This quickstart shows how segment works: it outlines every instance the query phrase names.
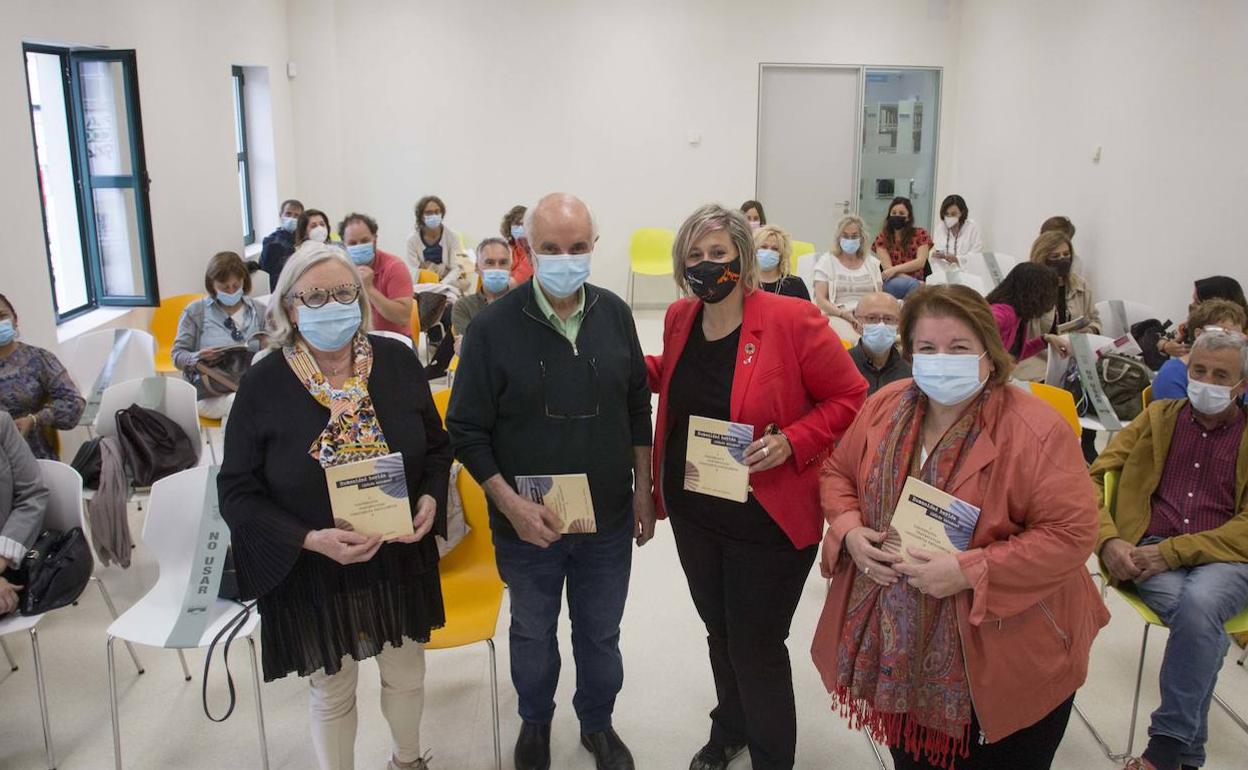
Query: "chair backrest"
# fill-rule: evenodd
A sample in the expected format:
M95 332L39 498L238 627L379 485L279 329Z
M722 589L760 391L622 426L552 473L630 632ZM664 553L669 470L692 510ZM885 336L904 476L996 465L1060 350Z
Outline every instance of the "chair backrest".
M171 348L176 335L180 317L187 305L203 296L203 294L182 294L161 299L161 303L153 312L149 327L157 342L156 357L156 371L167 372L176 371L171 358Z
M433 400L436 407L445 427L447 410L448 410L451 392L451 388L444 388L433 393Z
M490 571L497 582L497 590L502 591L502 580L498 578L485 495L481 487L465 468L461 468L457 476L456 486L459 492L469 533L464 539L439 562L439 570L443 573L476 566Z
M1133 301L1121 300L1125 325L1114 308L1115 301L1103 301L1095 303L1095 307L1100 319L1100 325L1102 332L1112 338L1117 338L1130 332L1130 326L1140 321L1152 318L1162 320L1157 310L1150 305Z
M155 362L156 344L155 338L149 332L137 329L103 329L80 335L61 344L61 359L82 395L90 400L97 381L112 355L115 347L121 345L108 383L116 383L136 378L150 377L156 374Z
M674 231L664 228L640 228L633 231L630 240L629 253L632 272L649 275L670 275L672 271L672 251L675 239Z
M965 285L985 297L991 290L992 281L990 277L980 275L967 269L953 271L937 268L926 279L927 285Z
M409 322L411 331L411 340L415 341L420 339L421 330L421 325L419 307L419 303L413 299Z
M82 527L86 532L83 503L83 480L79 473L69 465L53 460L39 459L38 462L43 482L50 494L44 518L43 528L66 531L75 527Z
M1119 471L1106 471L1103 478L1105 503L1107 511L1112 514L1116 513L1116 507L1119 475Z
M141 537L144 543L156 557L159 571L158 579L149 596L169 606L171 623L179 612L188 584L199 536L201 519L205 514L203 503L211 467L204 465L176 473L156 481L153 485Z
M416 283L438 283L440 280L434 271L422 268L418 270Z
M1027 383L1033 395L1051 406L1066 420L1073 430L1077 438L1081 436L1082 429L1073 395L1068 391L1058 387L1037 382Z
M997 284L988 265L987 259L983 253L970 253L962 256L963 272L979 277L983 283L985 294L991 291ZM1008 274L1019 261L1015 258L1009 255L993 251L993 256L999 269L1002 278Z
M381 336L397 340L405 343L409 348L413 348L413 342L411 338L400 333L384 330L374 330L369 332L370 335Z
M811 298L815 298L814 277L814 268L819 255L812 251L804 254L794 260L794 273L805 283L808 293Z
M1142 404L1145 409L1150 405L1153 399L1153 386L1150 384L1141 392Z
M274 287L270 285L270 280L268 272L261 269L251 273L252 292L251 296L256 299L260 299L261 296L266 296L271 292Z
M156 409L181 427L189 438L198 461L202 451L202 443L200 439L198 414L196 406L196 392L194 386L184 380L172 377L157 377L125 381L111 386L104 391L94 425L95 434L103 437L116 435L116 412L126 408L138 400L145 381L156 381L164 390L163 406Z
M790 268L793 272L797 272L799 268L799 261L804 255L816 253L816 248L814 244L810 242L795 240L790 240L791 252L790 256L791 264ZM813 261L812 263L812 284L813 282ZM811 293L813 297L813 290Z

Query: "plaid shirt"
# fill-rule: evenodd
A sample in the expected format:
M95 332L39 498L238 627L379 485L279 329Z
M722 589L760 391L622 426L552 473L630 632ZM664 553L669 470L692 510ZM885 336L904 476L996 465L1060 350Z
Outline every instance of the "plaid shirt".
M1145 535L1165 538L1208 531L1223 525L1234 516L1236 466L1238 451L1246 421L1244 410L1237 410L1232 420L1209 431L1195 420L1191 406L1185 405L1179 413L1162 477L1151 501L1152 515Z

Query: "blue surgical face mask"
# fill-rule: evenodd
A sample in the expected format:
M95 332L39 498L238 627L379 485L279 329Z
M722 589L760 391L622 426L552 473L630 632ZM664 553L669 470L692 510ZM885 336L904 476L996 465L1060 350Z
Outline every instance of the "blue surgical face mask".
M358 266L363 266L371 264L374 260L375 256L375 244L371 242L349 245L347 248L348 255L354 264Z
M858 252L861 245L861 238L845 238L843 237L839 239L839 245L842 253L851 254L855 254Z
M777 250L761 248L756 251L758 263L760 268L765 271L774 269L779 265L780 259L780 254Z
M226 307L232 307L242 300L245 291L240 287L237 291L230 293L216 291L216 298L219 304Z
M502 292L507 289L508 284L510 277L510 271L503 269L484 269L482 272L482 285L485 290L492 294L497 294Z
M512 225L510 228L510 234L513 239L519 239L525 237L525 230L523 225Z
M426 227L430 229L436 229L442 224L442 215L438 214L431 214L423 216L423 222Z
M9 345L16 337L16 330L11 319L7 319L0 320L0 346Z
M586 282L590 273L590 254L578 254L574 255L536 255L536 276L542 288L555 297L562 299L575 294Z
M295 217L281 217L281 226L284 231L293 233L297 227L298 219Z
M880 323L876 324L868 324L863 327L862 341L865 348L872 353L879 354L893 347L897 337L897 327L891 324Z
M361 316L358 301L345 305L332 300L317 309L299 305L297 326L300 334L311 347L323 352L337 351L348 343L359 329L361 324Z
M913 379L921 390L934 402L946 406L951 406L963 403L981 390L986 381L979 378L979 361L986 353L978 355L970 354L914 354L912 368Z

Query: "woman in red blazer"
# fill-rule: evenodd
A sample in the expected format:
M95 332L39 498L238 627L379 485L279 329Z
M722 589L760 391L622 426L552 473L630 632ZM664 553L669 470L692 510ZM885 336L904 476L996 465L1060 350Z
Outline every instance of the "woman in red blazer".
M807 301L760 292L756 257L750 227L742 214L709 204L697 210L680 228L673 248L674 274L679 288L694 295L675 302L666 313L663 355L647 357L650 387L660 395L653 456L657 515L670 515L675 539L694 603L706 627L718 703L711 716L710 740L692 759L691 770L722 769L748 745L755 770L793 767L796 733L792 679L785 638L823 533L818 487L820 463L862 406L868 388L840 341L818 309ZM740 458L751 474L745 503L686 490L686 453L691 415L750 425L750 440Z

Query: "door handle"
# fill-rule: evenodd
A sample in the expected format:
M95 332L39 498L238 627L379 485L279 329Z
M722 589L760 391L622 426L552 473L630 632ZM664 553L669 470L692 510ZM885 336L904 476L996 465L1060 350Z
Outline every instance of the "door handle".
M850 205L851 201L847 199L848 200L838 201L834 202L834 205L841 206L843 210L843 214L850 214Z
M915 190L915 179L909 179L908 190L908 197L912 200L916 197Z

